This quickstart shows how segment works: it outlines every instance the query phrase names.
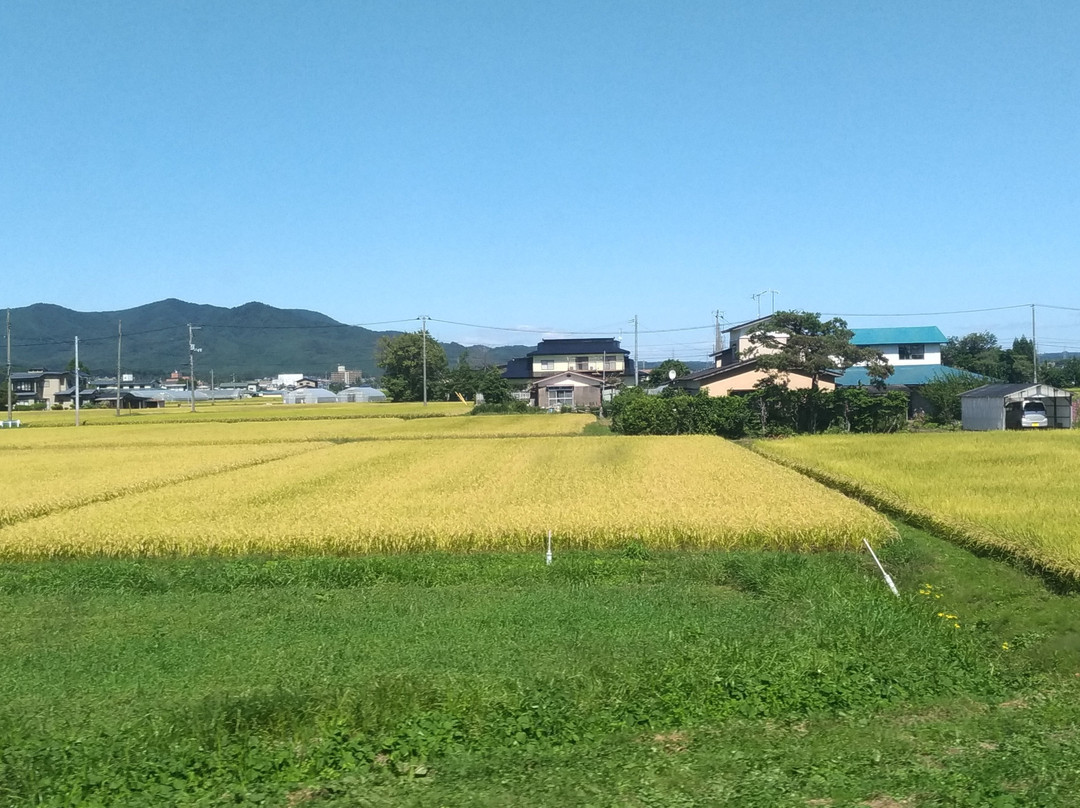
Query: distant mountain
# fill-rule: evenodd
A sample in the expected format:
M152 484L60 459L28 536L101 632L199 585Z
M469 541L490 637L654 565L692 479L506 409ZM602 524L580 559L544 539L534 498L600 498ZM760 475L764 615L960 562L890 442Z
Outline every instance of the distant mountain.
M169 299L126 310L107 312L79 312L50 304L39 304L11 310L13 368L19 370L32 368L63 369L74 357L74 337L79 336L79 361L95 374L114 375L116 370L118 321L122 323L121 371L141 377L159 377L188 367L188 323L199 328L194 332L196 376L206 378L212 368L217 380L262 378L288 372L324 376L341 365L372 375L379 375L374 359L375 344L380 336L402 333L398 331L376 331L344 324L317 312L295 309L278 309L255 301L232 309ZM501 364L531 350L536 346L464 346L454 342L442 343L452 366L466 349L471 363Z

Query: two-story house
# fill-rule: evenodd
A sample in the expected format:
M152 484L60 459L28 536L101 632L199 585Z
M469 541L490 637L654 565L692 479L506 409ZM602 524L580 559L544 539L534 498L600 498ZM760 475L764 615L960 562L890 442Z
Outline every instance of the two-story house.
M852 344L860 347L877 349L895 370L886 383L890 386L918 386L926 383L935 377L955 372L941 363L941 348L948 340L937 326L915 326L913 327L861 328L853 329ZM849 369L837 380L837 384L843 386L869 385L871 381L864 366L856 366Z
M758 366L757 355L771 353L770 349L754 346L750 341L750 334L759 326L769 320L768 316L733 326L722 332L726 346L710 355L715 365L676 379L673 384L694 393L705 390L712 396L721 396L751 392L761 382L772 377L770 372ZM792 389L810 388L813 382L809 376L796 372L785 374L786 385ZM834 390L837 373L826 373L818 379L818 387L822 390Z
M634 382L634 362L629 352L621 347L617 339L609 338L588 339L544 339L525 357L510 359L502 376L512 382L528 382L530 401L534 406L550 409L595 407L611 396L611 390L621 384Z
M12 390L15 404L25 406L43 403L48 409L59 403L58 396L63 400L65 391L72 391L76 376L75 371L51 371L39 368L23 372L12 372L11 377ZM86 373L79 374L85 380Z

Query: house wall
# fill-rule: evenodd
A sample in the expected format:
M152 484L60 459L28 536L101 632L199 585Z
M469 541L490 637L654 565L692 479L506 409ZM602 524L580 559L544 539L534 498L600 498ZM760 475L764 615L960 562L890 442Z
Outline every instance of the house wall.
M552 405L549 400L549 388L572 388L572 406L579 408L597 407L600 403L600 392L599 381L595 384L588 384L579 379L565 377L539 381L535 386L535 396L532 401L534 405L545 409Z
M921 365L932 365L941 364L941 345L936 343L915 343L923 347L923 359L899 359L900 345L892 342L892 344L870 345L859 346L877 350L884 355L887 361L894 366Z
M728 353L733 346L736 351L734 356L729 356L723 364L750 358L756 356L779 352L776 350L753 345L750 341L749 336L752 331L751 327L746 329L734 329L729 332L730 345L729 346ZM786 342L786 335L777 333L773 335L781 342ZM721 366L722 362L720 357L717 357L716 366Z
M541 355L532 357L532 372L534 376L568 371L621 373L625 372L625 355L620 353L607 354L605 363L605 354L587 354L587 368L579 368L577 364L577 355Z
M766 371L755 368L749 368L744 371L730 375L707 384L702 385L701 389L707 390L710 396L722 396L729 395L734 392L746 392L754 389L758 383L768 378L770 374ZM791 374L788 378L788 388L793 389L809 389L812 385L812 380L806 376ZM819 390L826 391L834 390L836 385L831 379L819 379Z

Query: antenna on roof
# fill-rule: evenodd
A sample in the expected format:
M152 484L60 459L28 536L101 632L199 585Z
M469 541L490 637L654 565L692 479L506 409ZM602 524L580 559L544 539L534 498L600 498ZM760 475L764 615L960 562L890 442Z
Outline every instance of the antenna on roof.
M761 311L760 298L767 294L771 294L771 313L775 314L775 297L779 292L773 289L767 289L751 296L757 303L757 315L759 319L761 316Z

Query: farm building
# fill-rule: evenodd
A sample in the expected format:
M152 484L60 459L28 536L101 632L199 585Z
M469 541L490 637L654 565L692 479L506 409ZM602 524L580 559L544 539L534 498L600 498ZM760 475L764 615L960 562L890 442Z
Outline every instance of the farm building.
M1019 419L1011 417L1016 413L1022 413L1031 403L1041 403L1045 411L1047 426L1054 428L1070 428L1072 424L1072 393L1048 385L1020 383L1006 384L1001 383L985 385L961 394L962 429L975 431L998 430L1020 426Z
M298 387L297 389L288 391L283 394L282 398L283 404L305 404L336 403L338 399L337 395L326 389L322 388L312 388Z
M380 390L370 387L348 387L338 393L337 398L338 402L346 403L387 402L387 396Z

